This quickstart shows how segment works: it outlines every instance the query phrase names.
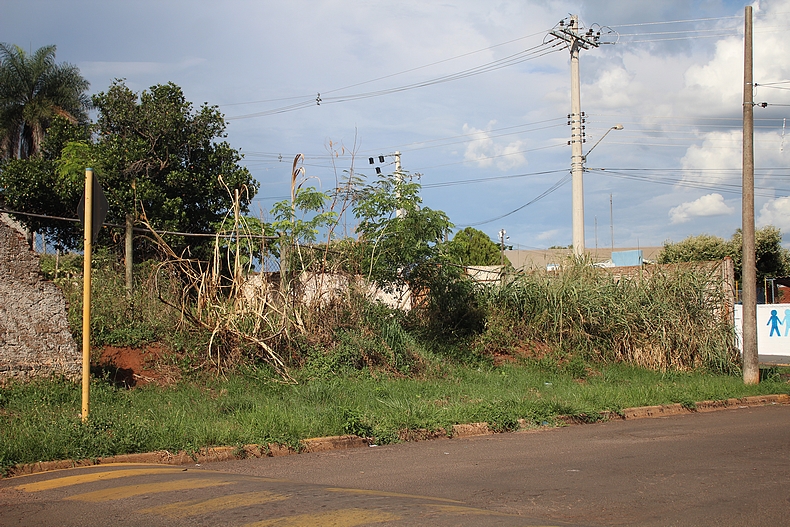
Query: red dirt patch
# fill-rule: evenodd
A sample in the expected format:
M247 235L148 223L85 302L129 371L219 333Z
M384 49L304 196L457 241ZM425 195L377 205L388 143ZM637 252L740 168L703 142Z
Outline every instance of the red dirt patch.
M526 341L510 351L498 352L491 353L495 365L499 366L506 363L516 363L520 359L529 358L540 359L551 353L551 348L545 343L538 341Z
M160 343L153 343L144 348L106 346L99 349L98 369L97 374L106 375L114 384L130 388L151 383L162 385L170 384L178 380L178 371L175 367L163 364L161 359L166 349Z

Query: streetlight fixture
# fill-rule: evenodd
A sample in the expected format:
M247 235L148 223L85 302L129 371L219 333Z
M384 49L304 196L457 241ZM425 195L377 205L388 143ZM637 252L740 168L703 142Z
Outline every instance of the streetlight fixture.
M589 149L587 153L582 156L582 162L586 162L587 157L598 144L600 144L603 139L613 130L621 130L624 128L622 124L616 124L608 129L594 145Z
M576 159L580 159L580 163L572 163L572 170L574 178L572 227L573 237L573 252L575 256L582 257L585 251L584 230L584 206L583 201L582 178L584 167L587 157L592 151L606 136L611 130L623 130L623 124L616 124L608 129L586 154L581 154L580 145Z

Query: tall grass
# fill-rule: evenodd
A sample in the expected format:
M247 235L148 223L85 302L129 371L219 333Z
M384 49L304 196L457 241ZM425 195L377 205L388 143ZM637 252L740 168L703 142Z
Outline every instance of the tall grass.
M487 312L487 327L477 342L489 352L506 350L538 343L567 353L580 354L586 359L621 362L658 370L706 368L713 371L731 373L739 368L732 323L723 316L725 296L717 275L708 270L691 268L656 269L641 276L618 276L576 261L557 274L533 273L520 275L500 287L486 288L479 293Z

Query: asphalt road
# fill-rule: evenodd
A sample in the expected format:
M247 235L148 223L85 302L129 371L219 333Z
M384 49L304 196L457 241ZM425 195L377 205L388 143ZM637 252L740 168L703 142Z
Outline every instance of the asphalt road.
M302 455L223 462L197 467L112 466L67 470L0 481L0 525L336 525L512 525L775 526L790 525L790 406L777 405L660 418L582 425L556 429L448 440L439 440Z

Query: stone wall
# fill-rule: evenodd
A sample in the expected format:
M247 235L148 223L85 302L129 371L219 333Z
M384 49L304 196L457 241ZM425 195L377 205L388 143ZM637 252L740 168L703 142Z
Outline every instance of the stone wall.
M25 380L41 376L62 376L76 380L81 376L81 355L68 327L65 298L56 285L44 279L40 274L38 256L29 249L23 233L16 229L5 214L0 219L0 385L11 379Z

